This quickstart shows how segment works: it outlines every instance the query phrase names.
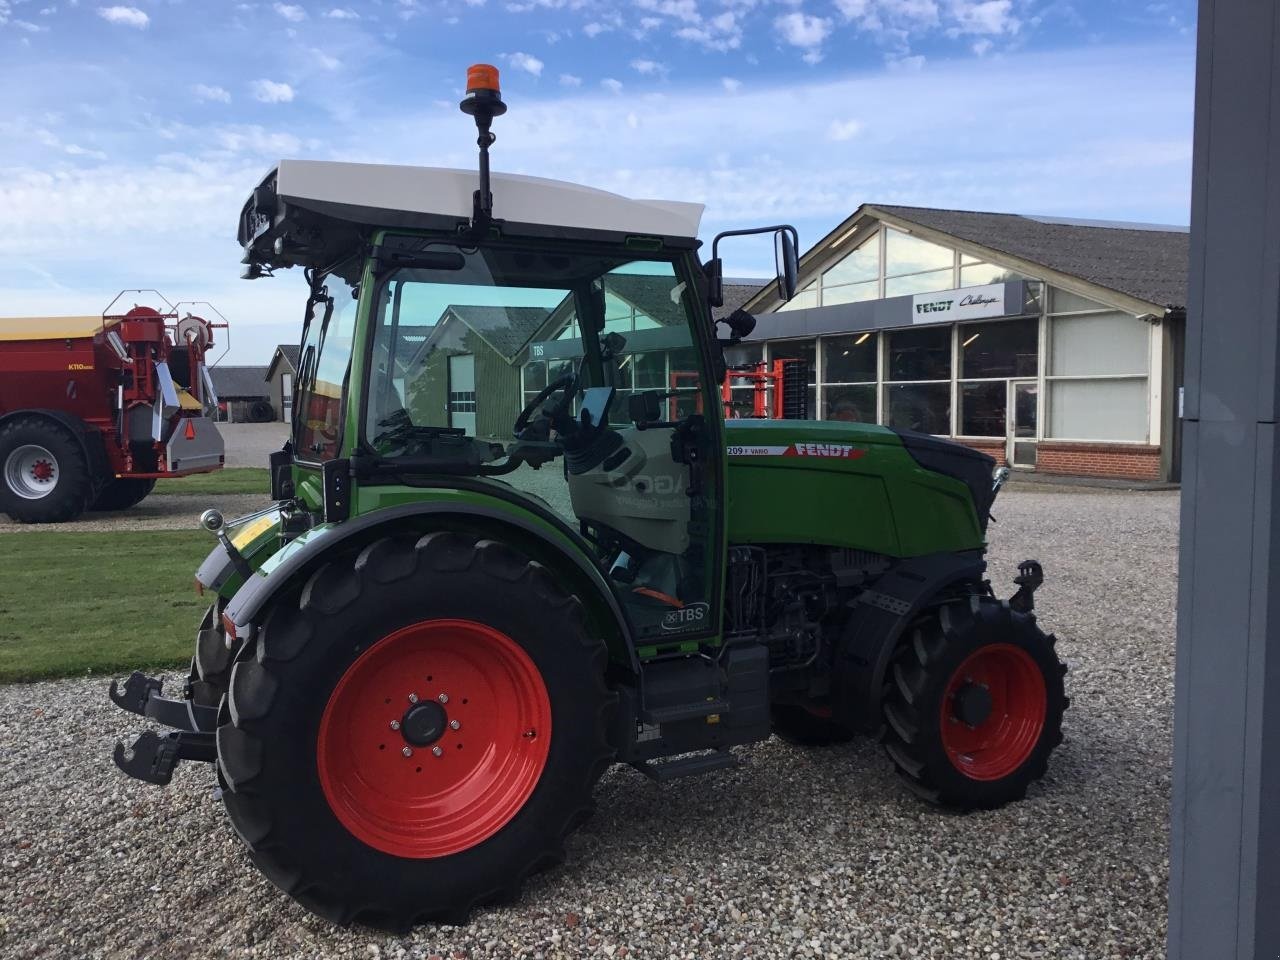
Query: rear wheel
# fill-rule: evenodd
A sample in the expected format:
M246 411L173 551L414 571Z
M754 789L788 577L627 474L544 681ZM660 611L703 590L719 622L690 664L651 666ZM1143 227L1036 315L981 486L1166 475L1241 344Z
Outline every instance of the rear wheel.
M83 513L95 492L93 478L85 452L79 441L67 428L46 418L37 416L17 416L0 426L0 509L16 521L27 523L50 523L70 521Z
M946 604L914 623L891 668L884 703L886 751L910 786L928 800L963 810L993 808L1025 796L1028 785L1046 774L1049 754L1062 740L1062 715L1069 702L1064 693L1065 666L1054 653L1054 639L1039 630L1032 615L1019 613L994 598L974 595L966 602Z
M317 571L298 595L270 611L252 657L244 650L232 668L226 722L218 730L219 767L230 817L262 872L306 907L331 920L402 930L424 920L460 922L475 905L515 896L524 877L563 858L563 840L590 812L592 787L613 756L605 735L612 698L604 685L605 649L587 632L579 600L563 591L545 569L503 544L453 532L436 532L417 540L383 540Z
M90 509L96 511L111 511L128 509L145 499L154 489L157 481L153 478L125 478L112 478L103 485Z

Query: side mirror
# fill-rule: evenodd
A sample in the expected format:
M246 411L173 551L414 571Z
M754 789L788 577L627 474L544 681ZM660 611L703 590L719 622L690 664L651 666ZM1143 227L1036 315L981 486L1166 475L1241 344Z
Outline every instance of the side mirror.
M789 301L795 296L798 280L798 236L794 228L787 226L778 229L775 235L775 254L778 270L777 278L779 295L783 301Z

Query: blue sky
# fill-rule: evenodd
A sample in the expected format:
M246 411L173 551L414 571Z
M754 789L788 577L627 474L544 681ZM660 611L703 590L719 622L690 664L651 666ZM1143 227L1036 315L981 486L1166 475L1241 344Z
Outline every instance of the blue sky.
M495 169L572 180L633 195L707 203L704 232L779 220L795 222L805 248L865 201L1184 224L1188 221L1194 58L1194 0L351 0L294 3L209 0L0 0L0 314L97 313L123 287L158 287L172 299L210 299L236 324L231 360L264 363L272 343L296 338L303 296L300 276L240 282L234 223L245 195L277 159L284 156L461 166L474 164L474 129L457 108L469 62L498 64L511 112L496 125ZM740 243L730 251L729 273L762 274L769 268L767 247Z

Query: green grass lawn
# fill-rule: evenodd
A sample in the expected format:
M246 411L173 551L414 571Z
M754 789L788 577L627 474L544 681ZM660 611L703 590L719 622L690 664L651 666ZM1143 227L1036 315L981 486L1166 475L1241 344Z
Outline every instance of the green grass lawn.
M107 533L31 532L0 534L0 683L98 672L125 674L136 668L173 667L186 662L193 652L195 629L210 599L196 596L192 576L214 543L208 535L195 530ZM266 470L237 472L266 474Z
M270 489L269 472L267 468L230 468L210 473L193 475L180 478L157 480L154 494L182 495L235 494L261 494L265 498L269 496Z

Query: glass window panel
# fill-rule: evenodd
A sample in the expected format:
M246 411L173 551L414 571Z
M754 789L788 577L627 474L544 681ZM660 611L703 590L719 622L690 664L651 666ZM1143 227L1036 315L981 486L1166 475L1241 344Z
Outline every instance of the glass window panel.
M860 384L858 385L840 385L824 387L824 418L828 420L871 423L876 422L876 403L875 394L876 388L874 384Z
M804 287L789 301L782 304L777 310L781 311L810 308L818 306L818 290L817 281L815 280Z
M961 253L961 265L972 264L976 264L982 262L980 258Z
M1050 374L1059 376L1120 375L1145 375L1148 371L1150 327L1129 314L1109 313L1089 316L1055 317L1050 322L1051 352Z
M959 331L961 362L960 377L967 379L1007 377L1028 377L1037 375L1038 339L1038 318L1029 318L1020 320L1002 322L962 324Z
M1089 310L1102 310L1107 309L1105 305L1097 302L1060 289L1054 288L1052 292L1051 311L1055 313L1084 311Z
M537 392L547 385L546 366L545 361L531 361L524 366L524 382L523 387L525 391Z
M822 276L823 287L876 279L879 274L879 242L877 234L873 234L827 270Z
M950 433L950 383L928 383L924 384L895 384L885 386L887 424L892 427L911 429L920 432L945 435Z
M808 382L812 384L816 382L816 370L815 341L811 339L790 341L770 342L769 360L792 358L804 359L808 364Z
M1015 281L1023 278L1023 276L1009 269L993 264L984 264L962 266L960 273L960 288L966 287Z
M886 239L886 253L885 276L893 276L951 267L954 259L954 253L952 249L928 242L893 229L888 229Z
M990 381L981 383L960 383L960 434L966 436L981 436L1002 437L1006 435L1007 381Z
M894 278L887 278L885 282L885 297L890 297L952 289L953 271L949 269Z
M634 371L634 384L637 389L655 389L666 388L666 354L662 352L647 352L634 355L633 359Z
M888 334L888 373L886 379L893 381L922 380L946 380L950 378L951 360L951 326L946 325L893 331Z
M1147 382L1145 378L1128 380L1085 380L1049 381L1049 436L1062 439L1105 441L1109 440L1146 441L1148 436Z
M823 338L823 381L830 383L854 383L876 380L877 340L875 333L866 332L853 335Z
M859 302L876 299L878 295L878 281L874 280L866 282L851 284L835 287L823 287L822 300L824 306L846 303Z
M741 365L761 361L763 357L763 343L740 343L739 344L725 348L724 353L726 363L730 366Z

